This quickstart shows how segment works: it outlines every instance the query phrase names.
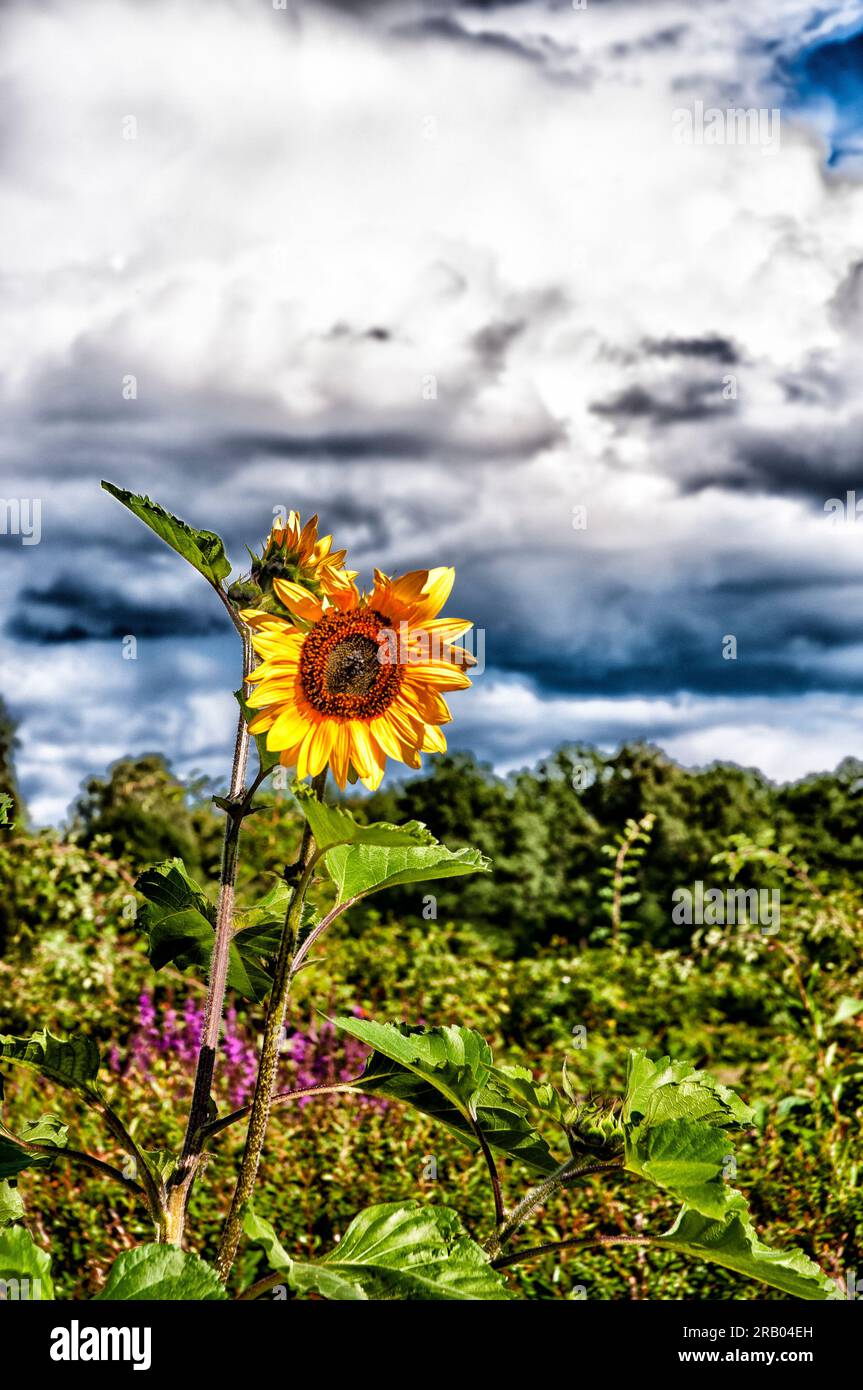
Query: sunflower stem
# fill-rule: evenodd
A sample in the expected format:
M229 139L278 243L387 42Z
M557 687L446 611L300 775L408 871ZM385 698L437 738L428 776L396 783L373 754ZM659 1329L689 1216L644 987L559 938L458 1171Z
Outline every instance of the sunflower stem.
M251 738L242 709L238 720L228 800L238 803L237 809L226 813L214 942L210 965L202 1038L197 1061L195 1080L180 1161L171 1184L170 1202L172 1217L164 1239L170 1243L181 1245L189 1195L204 1149L203 1128L210 1116L211 1092L222 1020L233 929L235 891L240 833L244 816L249 813L254 789L263 779L259 776L249 794L244 794ZM248 631L240 628L243 646L243 685L253 669L254 655Z
M296 867L299 876L293 886L279 949L270 997L254 1094L242 1161L228 1216L223 1229L216 1265L217 1272L223 1283L227 1282L238 1247L244 1215L253 1194L270 1115L279 1057L280 1044L284 1028L304 901L318 858L310 828L306 821ZM313 781L313 789L318 798L322 798L326 777L325 768Z

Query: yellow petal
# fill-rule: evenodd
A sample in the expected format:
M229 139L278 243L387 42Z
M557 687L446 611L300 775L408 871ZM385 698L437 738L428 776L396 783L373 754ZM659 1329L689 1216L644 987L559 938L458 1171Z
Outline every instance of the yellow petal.
M338 725L331 719L323 718L316 728L314 740L308 754L308 765L309 773L314 777L318 775L327 764L338 729Z
M322 603L301 585L282 579L273 579L273 586L278 597L287 608L305 620L312 622L319 621L323 615Z
M397 760L402 761L402 742L397 736L395 725L388 719L388 712L371 721L369 728L372 734L384 752L389 756Z
M336 730L330 760L332 769L337 783L341 790L345 788L350 760L351 746L350 726L348 722L336 723Z
M373 764L370 772L366 775L360 774L360 779L369 791L374 791L379 787L384 775L384 768L377 764Z
M473 683L465 673L449 663L432 661L427 663L412 663L405 667L404 685L415 687L426 683L440 690L451 690L467 688Z
M412 617L413 622L420 623L433 619L445 604L452 589L455 577L454 567L439 567L428 572L427 581L424 587L422 598L416 605Z
M349 724L351 743L351 760L361 778L368 776L376 765L376 760L371 739L367 725L361 721L351 720Z
M426 725L424 738L422 744L422 751L427 752L442 753L446 752L447 744L446 739L440 729L433 725Z
M280 751L292 747L304 738L313 722L313 713L311 718L294 706L286 709L275 721L267 736L267 748L271 751Z

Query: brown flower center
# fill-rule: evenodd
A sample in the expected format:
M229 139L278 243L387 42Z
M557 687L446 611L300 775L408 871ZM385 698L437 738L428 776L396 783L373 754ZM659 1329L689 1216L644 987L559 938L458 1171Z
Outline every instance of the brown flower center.
M383 632L388 630L386 620L373 610L343 614L331 610L313 627L304 640L300 658L300 680L307 699L318 712L332 717L370 719L384 712L394 700L401 686L401 666L390 659Z

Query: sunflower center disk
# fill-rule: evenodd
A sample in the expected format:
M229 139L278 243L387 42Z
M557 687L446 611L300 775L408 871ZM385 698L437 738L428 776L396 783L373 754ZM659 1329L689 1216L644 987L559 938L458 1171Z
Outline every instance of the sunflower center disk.
M396 697L401 685L401 666L388 658L388 649L381 635L386 627L385 619L371 611L361 614L328 614L306 635L300 658L300 677L304 692L311 705L320 713L337 718L373 718L385 711Z
M366 696L374 685L380 669L377 645L368 637L357 634L338 643L328 654L325 665L325 682L328 692L332 694L346 693L357 696Z

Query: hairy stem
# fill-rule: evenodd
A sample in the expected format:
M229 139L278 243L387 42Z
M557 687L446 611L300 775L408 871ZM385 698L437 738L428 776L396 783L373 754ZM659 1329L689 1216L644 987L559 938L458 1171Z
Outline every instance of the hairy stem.
M580 1164L574 1157L560 1165L557 1170L541 1183L532 1188L518 1204L506 1215L493 1236L485 1245L486 1252L492 1260L499 1256L503 1248L537 1208L542 1207L557 1190L580 1176L621 1166L618 1160L596 1161Z
M605 1246L621 1244L644 1246L654 1243L649 1236L617 1235L586 1237L578 1236L555 1242L550 1242L503 1255L491 1261L492 1267L498 1270L547 1253L556 1253L569 1248L578 1247L587 1248L598 1245Z
M274 1093L271 1098L271 1108L285 1104L297 1099L310 1097L324 1093L345 1093L355 1090L356 1081L350 1080L345 1082L321 1083L299 1089ZM207 1124L202 1131L203 1137L207 1140L250 1114L252 1107L250 1103Z
M201 1161L203 1146L202 1130L209 1116L212 1085L223 1012L233 927L239 841L243 819L250 809L252 795L263 779L263 773L259 773L250 791L244 795L250 745L247 721L241 708L238 720L228 798L236 807L226 813L215 930L201 1043L180 1162L171 1183L170 1216L163 1239L181 1245L190 1190ZM243 647L243 685L253 668L254 658L250 637L246 629L240 627Z
M119 1182L129 1191L139 1195L144 1193L144 1187L134 1179L125 1175L120 1169L84 1151L69 1147L59 1148L49 1144L31 1143L15 1136L15 1142L29 1151L47 1156L53 1159L79 1163L95 1172Z
M279 1055L279 1046L283 1031L305 895L313 873L316 860L315 848L310 828L306 821L297 863L293 868L297 874L288 908L274 975L246 1141L237 1183L223 1231L216 1266L220 1279L226 1283L232 1267L240 1237L244 1212L253 1194L268 1124ZM318 798L322 796L326 778L326 769L313 780L313 789Z

